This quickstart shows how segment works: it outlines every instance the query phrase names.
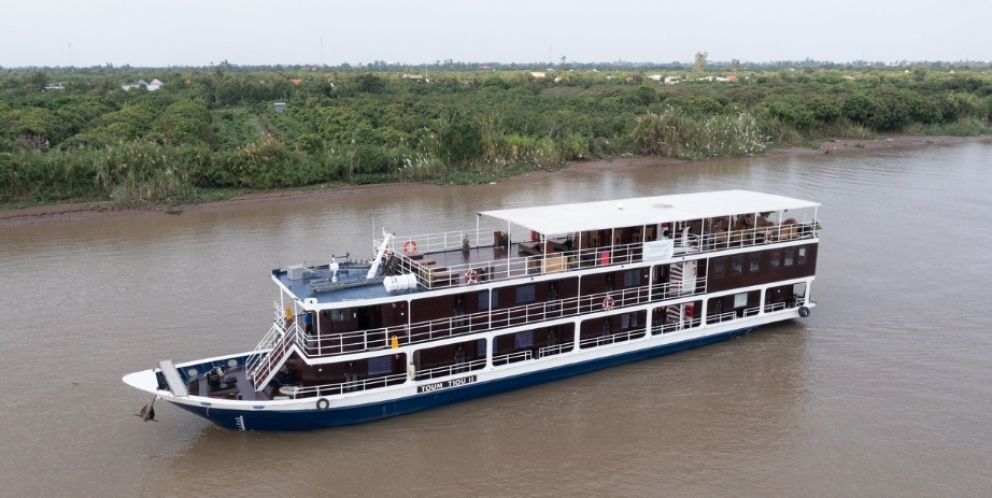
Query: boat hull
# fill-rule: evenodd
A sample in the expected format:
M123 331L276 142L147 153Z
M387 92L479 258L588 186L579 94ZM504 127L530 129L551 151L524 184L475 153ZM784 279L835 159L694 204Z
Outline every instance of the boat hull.
M445 405L533 386L640 360L666 355L723 341L742 335L754 329L756 325L679 342L660 345L652 347L487 381L468 384L386 401L325 409L283 411L273 410L259 411L218 408L175 403L179 407L203 417L220 426L242 430L273 431L297 431L358 424L429 409Z

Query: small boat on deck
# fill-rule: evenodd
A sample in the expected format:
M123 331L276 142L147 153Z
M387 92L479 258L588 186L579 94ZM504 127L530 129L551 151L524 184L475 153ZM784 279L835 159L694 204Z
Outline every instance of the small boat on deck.
M726 340L765 324L807 316L814 304L809 297L815 274L819 237L818 206L815 202L757 192L732 190L478 212L475 227L424 235L398 235L384 231L370 260L359 261L347 256L316 266L296 265L270 272L279 292L269 330L253 351L186 362L161 361L156 368L125 375L123 382L225 427L242 430L304 430L361 423L521 388Z

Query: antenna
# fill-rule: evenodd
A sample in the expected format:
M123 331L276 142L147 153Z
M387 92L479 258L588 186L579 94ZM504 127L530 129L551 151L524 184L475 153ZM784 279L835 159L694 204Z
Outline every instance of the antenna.
M320 46L321 62L321 66L324 66L323 44L323 40L321 36L320 41Z
M69 48L70 66L71 69L73 66L72 53L71 42L68 43Z

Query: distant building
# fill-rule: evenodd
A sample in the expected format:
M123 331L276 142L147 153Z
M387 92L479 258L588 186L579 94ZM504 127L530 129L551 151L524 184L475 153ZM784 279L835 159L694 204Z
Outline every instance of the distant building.
M64 90L64 88L63 83L59 82L60 83L51 83L45 86L44 90L46 91L51 90Z
M290 79L290 80L293 84L297 86L301 84L303 80L301 79Z
M285 112L286 104L283 102L278 102L274 103L274 109L277 114L281 114Z
M659 82L663 81L664 77L662 75L656 74L654 75L650 75L649 78L654 81Z
M142 79L135 83L124 83L120 86L124 91L128 91L132 88L141 87L141 86L145 87L149 91L155 91L159 89L163 86L162 82L156 78L150 83Z
M664 78L664 82L667 84L673 84L671 85L677 84L680 82L680 78L677 76L670 76Z
M404 74L401 76L405 79L408 79L414 81L425 81L426 79L424 75L410 74Z
M539 79L543 78L547 75L546 74L545 72L540 72L534 71L529 73L534 78Z

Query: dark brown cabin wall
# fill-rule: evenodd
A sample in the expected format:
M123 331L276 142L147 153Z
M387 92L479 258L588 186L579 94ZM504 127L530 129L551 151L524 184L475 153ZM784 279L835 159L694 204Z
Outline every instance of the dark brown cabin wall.
M408 324L407 323L407 304L404 300L399 302L389 303L379 306L378 312L381 318L381 327L390 327Z
M412 323L417 323L434 319L450 317L453 311L453 301L451 296L438 296L415 299L411 302L411 319Z
M581 294L584 296L605 292L607 275L603 273L598 274L586 275L581 277Z
M733 256L729 255L712 256L707 263L707 279L709 292L718 292L738 288L815 275L815 259L817 244L808 244L789 248L797 251L801 248L807 248L808 254L806 265L798 265L798 256L794 258L793 265L788 267L784 266L784 256L786 248L779 247L758 251L761 260L759 272L750 272L750 257L752 253L743 253L743 272L737 276L733 272ZM779 253L779 268L775 270L769 270L772 253ZM724 277L718 277L715 272L715 267L719 259L724 260Z

